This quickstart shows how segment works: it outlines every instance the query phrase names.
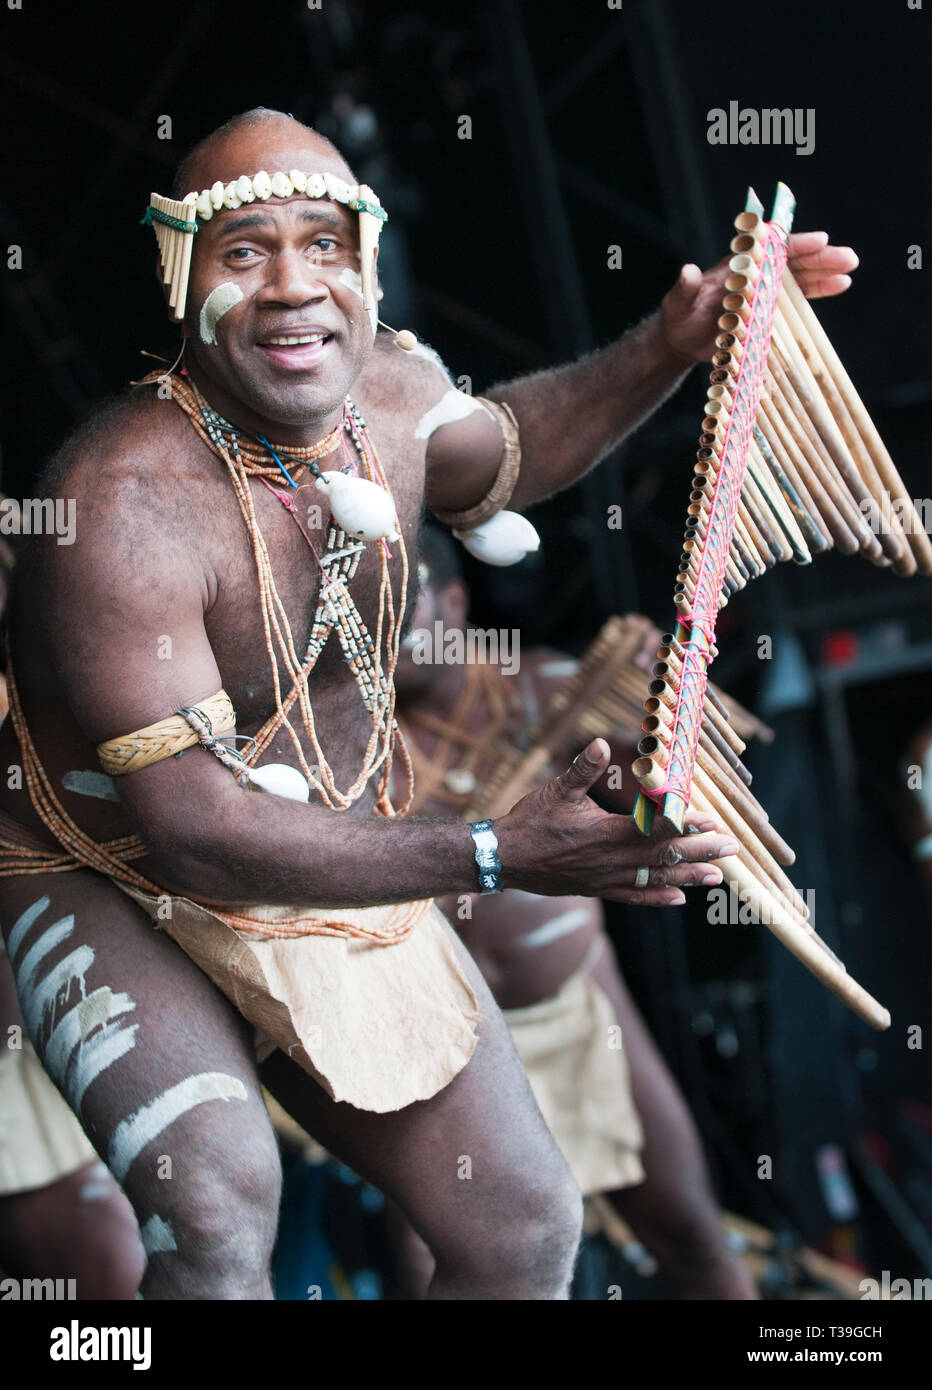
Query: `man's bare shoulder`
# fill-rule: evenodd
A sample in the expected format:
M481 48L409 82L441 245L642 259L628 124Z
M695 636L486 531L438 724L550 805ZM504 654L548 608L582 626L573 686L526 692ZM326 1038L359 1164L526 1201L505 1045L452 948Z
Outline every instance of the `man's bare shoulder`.
M144 487L151 489L177 478L178 470L189 471L200 450L192 447L195 437L184 415L171 401L157 396L155 389L146 386L107 402L67 440L40 478L39 488L50 495L97 496L105 503L109 497L117 505L125 493Z
M204 466L206 453L179 407L147 387L106 403L69 438L35 484L39 496L74 519L67 538L47 529L31 534L16 568L32 582L61 619L66 605L79 614L83 603L112 590L137 595L137 602L171 587L205 592L209 533L215 512L213 487L222 488L223 478Z
M360 402L365 402L367 408L401 411L418 418L439 401L447 391L455 389L455 384L439 355L425 344L419 342L413 351L405 351L396 345L392 333L378 332L372 353L358 379L356 389Z

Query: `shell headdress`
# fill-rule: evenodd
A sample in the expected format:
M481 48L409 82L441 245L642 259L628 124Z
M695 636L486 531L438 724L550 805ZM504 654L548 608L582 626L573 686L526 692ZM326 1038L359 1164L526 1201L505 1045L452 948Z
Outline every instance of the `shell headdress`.
M260 171L252 177L244 175L226 184L218 180L208 189L190 192L180 201L153 192L142 223L154 226L159 249L164 283L169 286L169 304L175 321L180 322L184 316L194 236L202 224L210 220L216 212L275 197L286 199L298 192L312 199L329 198L342 203L359 215L360 278L364 305L375 329L377 311L374 281L374 256L382 226L388 215L371 188L366 184L352 185L330 173L306 173L293 168L289 173Z

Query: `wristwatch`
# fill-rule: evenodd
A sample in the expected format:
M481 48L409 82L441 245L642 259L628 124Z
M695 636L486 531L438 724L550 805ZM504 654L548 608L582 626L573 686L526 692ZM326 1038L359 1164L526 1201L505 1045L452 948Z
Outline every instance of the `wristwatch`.
M474 842L480 894L497 893L504 891L501 875L502 865L497 853L498 842L493 830L493 820L485 819L470 824L470 833Z

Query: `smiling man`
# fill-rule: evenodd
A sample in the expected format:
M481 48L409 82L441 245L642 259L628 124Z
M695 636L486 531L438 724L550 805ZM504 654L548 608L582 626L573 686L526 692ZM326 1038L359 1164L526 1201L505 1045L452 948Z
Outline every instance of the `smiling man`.
M43 492L76 501L75 544L34 536L18 570L11 615L11 717L0 736L2 765L13 770L0 791L0 915L24 1016L40 1057L133 1204L149 1256L145 1298L268 1298L280 1167L258 1080L316 1137L399 1204L437 1261L430 1298L565 1298L580 1225L579 1194L536 1108L499 1012L481 977L430 898L494 885L496 842L504 885L542 894L586 894L654 904L683 902L682 886L717 878L707 861L734 851L708 820L680 839L643 841L627 817L604 813L586 795L610 756L600 740L488 830L395 815L388 777L397 742L393 682L412 550L425 499L442 514L525 506L576 479L656 405L709 345L723 272L687 268L660 314L596 357L495 391L515 412L464 401L429 354L403 352L374 325L375 204L331 145L291 118L261 110L236 118L200 144L182 165L174 191L183 215L156 207L166 282L186 288L184 370L163 374L102 411L71 439L43 477ZM813 289L831 292L852 260L816 239L795 243ZM516 474L518 426L525 460Z

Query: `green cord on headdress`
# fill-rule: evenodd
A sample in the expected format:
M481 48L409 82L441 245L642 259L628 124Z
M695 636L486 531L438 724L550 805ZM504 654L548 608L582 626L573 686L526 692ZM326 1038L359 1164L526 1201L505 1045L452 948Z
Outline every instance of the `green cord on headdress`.
M199 229L197 222L189 222L171 215L149 205L144 216L140 221L140 225L150 225L156 221L177 230L189 233L196 233Z

